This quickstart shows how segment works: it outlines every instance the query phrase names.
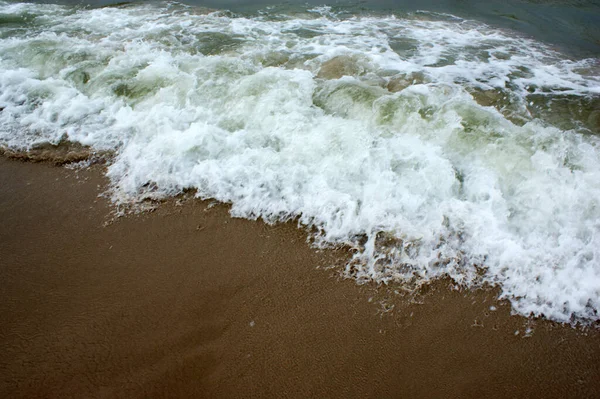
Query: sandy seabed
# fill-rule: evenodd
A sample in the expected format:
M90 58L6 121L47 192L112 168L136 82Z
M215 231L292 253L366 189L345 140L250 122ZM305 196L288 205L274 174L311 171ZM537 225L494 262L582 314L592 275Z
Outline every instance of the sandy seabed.
M0 398L142 398L171 397L222 398L258 397L325 398L434 398L463 397L573 398L600 397L600 328L579 329L510 315L510 305L497 301L498 290L457 291L446 282L435 283L413 300L394 294L394 287L361 286L339 277L339 269L326 267L344 263L345 250L315 251L306 242L307 235L292 224L272 225L229 217L226 206L195 200L166 202L155 211L112 220L110 203L101 194L107 183L99 169L75 170L0 158Z

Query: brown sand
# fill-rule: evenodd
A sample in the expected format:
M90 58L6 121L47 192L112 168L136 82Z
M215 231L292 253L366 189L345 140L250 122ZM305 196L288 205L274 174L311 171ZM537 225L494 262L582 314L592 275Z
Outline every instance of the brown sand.
M600 397L600 334L597 328L585 331L541 321L533 322L510 314L509 306L495 302L496 291L458 292L436 283L422 299L422 304L409 304L393 295L393 289L377 289L337 278L335 271L318 268L343 256L332 251L317 253L305 244L306 234L289 224L270 227L262 223L229 218L225 205L205 211L206 203L191 201L179 206L166 204L153 213L127 217L105 226L110 210L106 200L97 197L105 182L98 171L73 171L44 164L25 163L1 159L0 172L0 398L177 397L291 397L295 398L506 397ZM527 326L533 327L533 334L525 336Z

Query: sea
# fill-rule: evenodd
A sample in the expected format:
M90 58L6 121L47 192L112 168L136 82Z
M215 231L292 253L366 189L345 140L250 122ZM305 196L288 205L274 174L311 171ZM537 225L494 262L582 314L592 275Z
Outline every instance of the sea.
M121 2L102 1L22 2L0 0L0 148L25 152L44 146L84 145L96 153L110 154L105 171L110 181L110 195L116 206L160 200L193 190L198 198L230 203L232 216L278 223L293 221L309 231L316 247L348 247L354 254L344 272L355 280L415 287L445 277L462 287L497 286L516 314L575 324L597 323L600 309L600 2L585 0L420 1L398 0L352 1L143 1Z

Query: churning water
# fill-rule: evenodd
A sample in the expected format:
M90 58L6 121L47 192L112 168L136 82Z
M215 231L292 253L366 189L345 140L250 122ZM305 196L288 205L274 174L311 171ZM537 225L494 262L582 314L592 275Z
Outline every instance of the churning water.
M499 285L516 312L543 316L562 322L599 320L600 297L600 61L594 58L572 59L531 38L447 14L420 12L397 14L340 11L327 7L266 7L252 13L240 14L173 3L133 4L91 9L68 6L0 2L0 145L17 150L70 141L115 154L107 169L116 203L174 196L191 187L198 196L232 203L232 215L276 222L295 218L316 230L317 244L348 245L358 250L346 270L359 280L398 281L413 284L445 276L467 286L484 281Z

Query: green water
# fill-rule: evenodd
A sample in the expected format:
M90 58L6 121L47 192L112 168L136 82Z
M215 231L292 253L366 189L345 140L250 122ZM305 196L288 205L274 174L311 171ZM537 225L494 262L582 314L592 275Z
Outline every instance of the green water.
M569 53L576 57L597 57L600 53L600 2L596 0L492 0L488 1L466 0L457 1L445 0L382 0L356 1L336 0L332 1L320 0L186 0L181 3L217 9L225 9L238 13L252 14L269 6L274 13L278 12L302 11L306 9L306 5L330 5L335 13L346 12L350 15L365 13L392 13L400 15L420 10L451 14L459 17L472 19L499 27L517 31L554 46L564 52ZM56 1L35 1L39 3L66 4L87 7L99 7L118 4L139 4L145 1L124 2L105 0L58 0ZM17 23L21 21L7 21L2 23Z

